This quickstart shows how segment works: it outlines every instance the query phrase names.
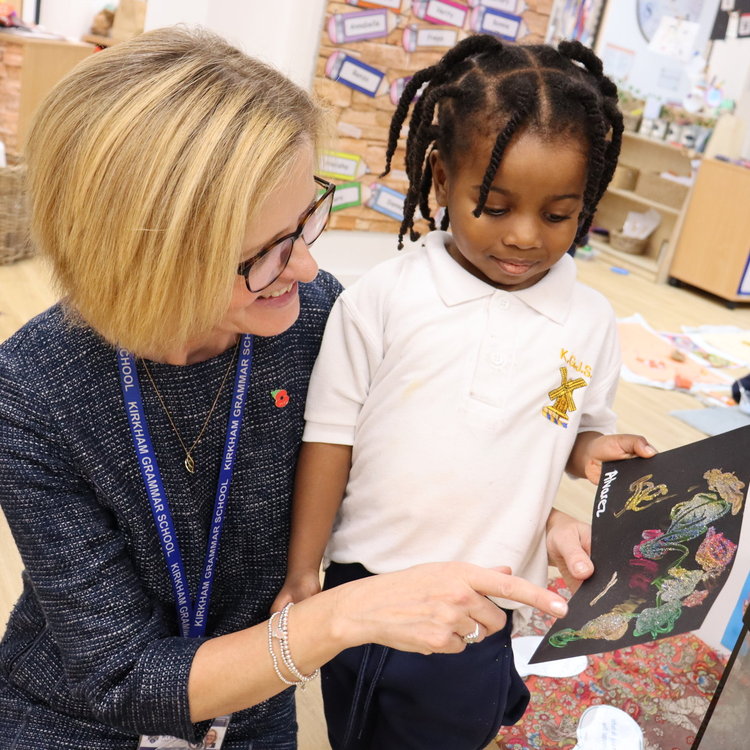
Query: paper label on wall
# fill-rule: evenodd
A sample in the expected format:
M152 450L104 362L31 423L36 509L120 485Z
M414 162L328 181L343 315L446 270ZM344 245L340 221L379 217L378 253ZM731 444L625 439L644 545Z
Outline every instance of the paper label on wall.
M407 84L411 80L412 76L407 76L393 80L390 86L390 99L394 106L398 104ZM417 91L412 101L419 99L429 82L425 82Z
M339 44L383 37L398 26L398 17L393 13L385 9L374 9L355 12L333 14L329 19L327 26L329 37L333 43Z
M655 53L675 58L683 62L689 62L693 55L696 40L699 30L698 22L683 19L670 16L663 16L660 20L655 33L649 43L649 49Z
M345 0L347 4L354 6L366 8L387 8L399 12L401 9L402 0Z
M370 208L398 221L403 221L403 215L404 203L406 196L403 194L377 182L370 185L370 194L364 203Z
M387 81L383 72L341 51L336 51L327 59L325 72L327 77L346 85L369 96L373 97L384 93L387 89Z
M519 16L502 12L479 6L472 11L470 22L471 29L477 32L491 34L507 41L516 41L519 36L524 36L527 30L523 19Z
M452 0L413 0L412 5L412 10L415 16L421 19L434 23L455 26L460 28L464 25L468 11L467 6Z
M335 212L343 209L361 205L361 201L362 188L361 183L354 182L337 185L335 191L331 210Z
M459 31L450 29L420 28L415 24L411 24L404 29L402 40L403 48L408 52L413 52L420 48L450 48L454 46L459 39Z
M325 151L321 154L318 172L323 176L335 179L348 180L356 179L368 171L366 165L360 156L356 154L341 152Z
M519 14L529 6L522 0L469 0L469 6L473 7L483 6L491 9L513 14Z

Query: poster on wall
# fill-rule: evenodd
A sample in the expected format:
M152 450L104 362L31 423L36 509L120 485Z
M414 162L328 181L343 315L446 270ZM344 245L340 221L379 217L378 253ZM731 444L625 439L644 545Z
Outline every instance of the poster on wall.
M403 139L395 154L392 171L382 179L390 121L401 93L409 79L416 71L433 64L458 41L473 33L489 33L509 43L544 43L549 21L551 0L330 0L326 7L313 86L316 95L332 109L336 126L336 139L321 157L320 174L339 186L329 227L340 229L397 232L400 225L407 183L404 165Z
M535 663L610 651L698 629L729 577L738 548L750 477L750 427L744 427L646 458L604 463L593 510L591 558L596 571L570 599L568 616L555 622L528 663Z
M563 39L577 40L590 47L594 47L602 13L607 0L555 0L552 7L546 39L547 43L556 44Z

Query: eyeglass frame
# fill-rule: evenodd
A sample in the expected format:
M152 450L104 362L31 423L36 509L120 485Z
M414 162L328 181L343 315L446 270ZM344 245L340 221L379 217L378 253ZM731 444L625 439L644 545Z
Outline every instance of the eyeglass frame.
M328 214L319 235L308 244L302 235L306 223L324 201L335 192L335 184L314 175L314 182L324 188L324 192L320 196L304 213L294 231L268 243L250 258L239 264L237 268L237 274L244 277L247 289L252 293L257 293L267 288L277 280L285 270L294 251L294 245L298 239L302 238L308 248L320 237L327 226L333 204L332 200ZM250 270L266 257L278 245L288 240L292 240L291 249L286 260L275 277L269 282L259 289L252 289L249 280Z

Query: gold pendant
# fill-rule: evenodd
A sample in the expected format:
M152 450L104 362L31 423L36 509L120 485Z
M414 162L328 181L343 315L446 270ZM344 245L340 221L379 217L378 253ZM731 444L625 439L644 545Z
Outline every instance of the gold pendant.
M184 463L186 469L189 473L194 474L195 472L195 464L193 459L191 455L187 453Z

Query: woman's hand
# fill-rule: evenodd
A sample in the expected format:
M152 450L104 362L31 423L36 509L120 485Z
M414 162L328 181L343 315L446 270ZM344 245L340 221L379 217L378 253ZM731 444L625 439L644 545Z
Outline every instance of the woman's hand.
M321 588L319 571L310 569L287 575L285 582L270 608L271 613L279 611L288 603L298 603L320 592Z
M341 642L342 648L372 642L407 651L422 653L458 653L468 646L463 637L474 633L478 627L478 636L471 641L479 641L503 628L507 622L504 612L486 597L490 595L530 605L556 617L563 616L567 610L565 600L556 594L510 574L510 568L488 569L466 563L452 562L419 565L400 572L378 575L341 585L322 594L335 596L331 614L334 638Z
M591 528L590 524L580 521L561 511L553 509L548 517L547 526L547 548L549 564L557 567L567 586L573 593L578 589L582 581L590 577L595 569L590 559L591 545Z
M602 462L626 459L637 457L646 458L653 457L657 452L644 436L628 434L618 434L602 435L598 433L591 432L578 434L568 465L568 470L572 475L585 477L595 485L599 484Z

